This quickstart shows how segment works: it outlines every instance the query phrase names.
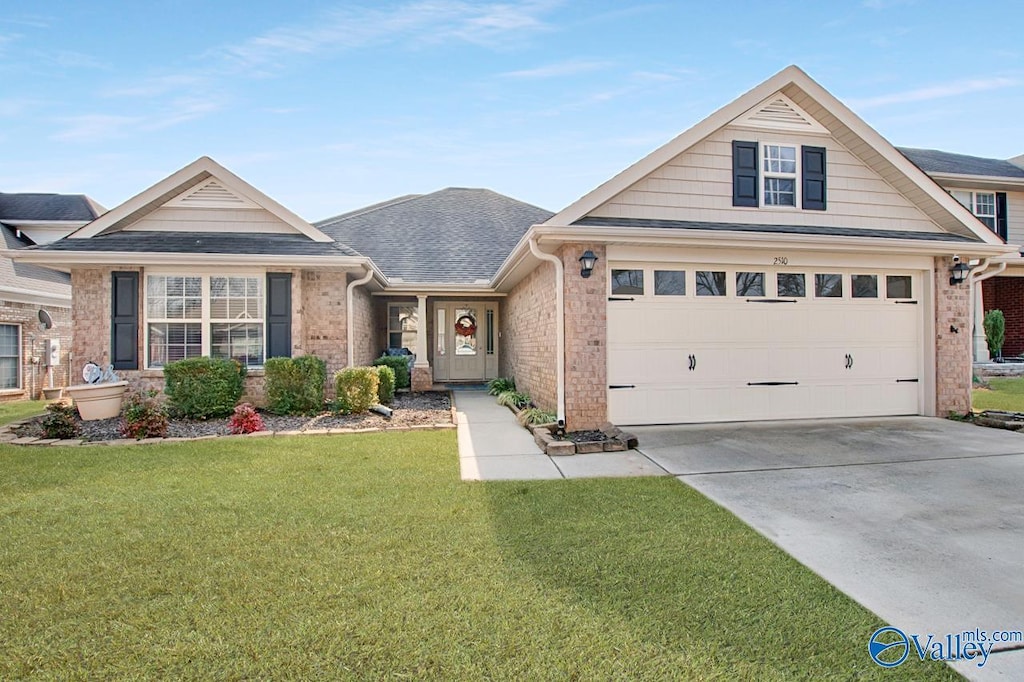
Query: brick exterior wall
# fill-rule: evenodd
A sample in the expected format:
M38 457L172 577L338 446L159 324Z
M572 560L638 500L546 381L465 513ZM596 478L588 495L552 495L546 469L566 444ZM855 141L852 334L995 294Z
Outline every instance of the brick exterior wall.
M592 243L570 243L562 246L558 253L563 262L565 271L565 325L566 347L565 369L566 377L566 422L569 430L585 430L596 429L607 420L607 275L605 245ZM599 258L591 277L587 278L580 277L579 258L588 248Z
M517 284L502 302L501 315L501 332L499 340L499 375L514 378L519 390L529 393L537 405L546 410L555 411L557 404L555 341L556 317L555 268L553 264L544 262Z
M293 355L314 354L326 361L329 379L325 388L329 397L333 397L333 373L347 365L346 302L347 275L343 272L300 270L292 270L292 327ZM85 362L91 360L104 365L110 361L111 271L143 271L137 267L97 267L72 269L73 300L69 323L63 326L73 332L73 344L69 338L67 346L74 353L71 368L74 383L81 383L77 379ZM372 330L378 323L376 309L368 293L361 287L356 289L356 362L367 364L376 353ZM117 372L136 390L163 390L164 383L162 371L140 369ZM254 369L246 378L243 399L259 405L264 404L265 382L262 371ZM140 291L139 329L140 367L145 364L143 291ZM37 307L32 307L33 319Z
M1002 310L1006 321L1005 339L1002 351L1003 356L1008 357L1024 355L1024 277L995 277L982 282L983 290L983 300L985 313L991 310Z
M386 318L381 317L382 306L377 303L365 286L355 288L353 299L354 353L353 358L355 365L362 366L369 365L380 353L382 346L382 336L380 332L382 321L386 326ZM382 310L386 316L386 303Z
M951 258L935 258L936 331L936 416L944 417L951 413L965 414L971 410L972 345L972 321L970 313L970 288L967 284L949 285L949 272L952 266ZM951 327L958 329L957 333L951 332Z
M0 402L25 399L36 399L41 397L41 388L50 386L45 357L48 339L58 340L60 344L59 365L53 368L53 387L68 386L69 354L73 353L71 313L71 308L0 300L0 324L20 324L20 344L21 352L20 375L20 388L0 390ZM45 309L50 315L54 323L52 328L44 331L39 328L38 313L39 309ZM37 365L31 362L33 356L41 359Z

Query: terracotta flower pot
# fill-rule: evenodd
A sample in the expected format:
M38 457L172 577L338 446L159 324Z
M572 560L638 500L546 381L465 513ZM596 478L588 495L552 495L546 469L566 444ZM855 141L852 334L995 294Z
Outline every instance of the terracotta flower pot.
M123 396L128 386L128 381L115 382L69 386L66 390L74 402L83 421L100 420L119 416Z

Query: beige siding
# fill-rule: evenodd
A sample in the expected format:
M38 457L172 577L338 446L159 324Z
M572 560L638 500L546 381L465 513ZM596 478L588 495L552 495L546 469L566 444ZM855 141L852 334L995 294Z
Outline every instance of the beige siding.
M1024 192L1007 192L1007 198L1008 242L1011 244L1024 245Z
M711 135L591 213L592 216L784 225L798 225L940 232L940 228L919 209L868 166L838 142L830 137L775 131L756 131L726 126ZM827 147L828 207L827 211L804 211L798 208L748 208L732 206L732 173L731 144L732 140L755 140L770 143L821 146Z
M251 233L270 233L297 234L296 230L264 209L206 208L171 207L165 206L157 209L124 229L128 231L216 232Z

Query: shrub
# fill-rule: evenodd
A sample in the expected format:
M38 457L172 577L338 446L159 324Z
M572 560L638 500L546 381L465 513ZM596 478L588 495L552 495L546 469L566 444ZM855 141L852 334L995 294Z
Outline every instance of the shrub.
M497 403L504 406L512 407L518 410L525 408L530 403L531 399L528 394L512 391L505 391L497 396Z
M394 370L390 367L386 365L379 365L375 367L378 374L379 381L378 396L378 403L385 405L390 405L393 400L395 392L395 383L396 383Z
M130 392L124 400L122 411L121 433L124 437L138 439L160 437L166 437L169 422L165 407L157 400L157 391L148 391L144 393Z
M1001 357L1001 350L1003 346L1005 338L1005 318L1002 310L991 310L984 314L983 322L983 326L990 355L994 359Z
M521 411L517 417L519 424L523 426L529 426L553 423L557 421L557 414L549 412L537 407L529 407Z
M172 409L186 418L203 419L228 416L242 395L245 367L234 360L197 357L168 363L164 366L165 388Z
M373 366L388 366L393 370L395 377L395 389L401 389L410 388L411 382L407 356L382 356L373 361Z
M47 413L41 421L43 432L46 438L69 439L79 435L79 423L77 417L77 409L69 403L56 402L46 407Z
M326 363L314 355L306 355L293 358L277 357L266 360L265 367L267 406L268 411L277 414L304 414L317 413L323 410L324 402L324 383L326 379Z
M515 382L513 378L500 377L490 381L487 385L489 394L496 396L509 391L515 391Z
M229 426L231 434L246 434L265 430L265 426L261 417L253 406L249 403L240 403L235 409L229 421Z
M373 367L353 367L340 370L335 374L336 390L337 397L335 403L335 409L344 414L365 412L378 401L379 377L377 370Z

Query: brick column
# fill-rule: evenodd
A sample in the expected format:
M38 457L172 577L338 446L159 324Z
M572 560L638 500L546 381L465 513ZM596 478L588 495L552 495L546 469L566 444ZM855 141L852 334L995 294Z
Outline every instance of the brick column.
M936 335L936 415L943 418L951 413L964 414L971 410L972 366L972 321L970 311L971 287L967 284L949 285L950 271L953 264L950 258L940 257L935 259Z
M607 345L606 341L607 269L605 245L591 243L570 243L562 246L558 253L564 265L566 419L568 430L585 430L596 429L607 420ZM599 258L591 275L588 279L581 276L579 258L588 248Z

